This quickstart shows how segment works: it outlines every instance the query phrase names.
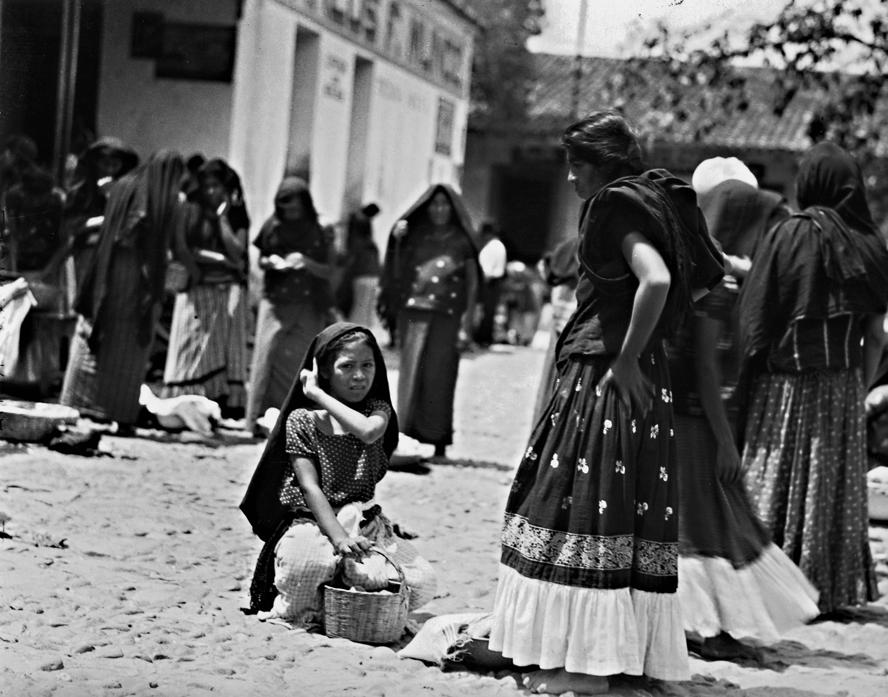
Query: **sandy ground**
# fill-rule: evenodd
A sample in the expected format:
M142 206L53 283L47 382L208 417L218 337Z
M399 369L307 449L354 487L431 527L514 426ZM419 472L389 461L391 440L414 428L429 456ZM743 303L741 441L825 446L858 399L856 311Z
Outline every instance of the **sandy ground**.
M466 697L523 694L514 675L445 671L414 660L398 659L391 647L371 647L264 623L238 610L258 545L237 507L261 445L232 433L212 441L142 431L137 439L104 437L102 445L112 456L88 458L60 455L42 448L0 444L0 511L11 516L5 530L14 537L0 540L0 694L13 696L160 695L198 697L204 695L333 695ZM416 619L444 613L489 610L495 585L501 513L513 470L525 445L542 351L524 348L472 355L462 362L457 403L457 440L448 453L452 462L389 473L377 494L391 518L420 535L414 542L439 571L439 595ZM838 621L819 622L796 630L774 646L763 648L760 663L692 661L692 681L650 685L631 694L882 697L888 693L888 598L866 608L849 612ZM870 528L882 592L888 595L888 527Z

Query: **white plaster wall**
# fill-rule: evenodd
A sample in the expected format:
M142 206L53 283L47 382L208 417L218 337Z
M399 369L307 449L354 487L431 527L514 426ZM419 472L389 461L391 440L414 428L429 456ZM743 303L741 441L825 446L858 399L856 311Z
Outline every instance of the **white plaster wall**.
M431 183L441 181L457 185L458 166L453 165L456 158L461 165L462 147L454 150L454 157L445 158L434 153L434 146L439 95L453 98L396 66L381 62L376 65L370 119L370 134L368 142L364 201L377 201L382 211L374 220L374 236L380 249L384 251L391 226L406 209ZM454 130L454 140L461 139L460 113L465 114L465 105L457 100Z
M296 36L296 18L291 12L271 0L247 0L244 5L235 70L235 91L229 156L232 166L241 173L248 207L255 232L273 212L273 198L283 176L287 149Z
M186 156L198 150L208 156L223 156L227 154L231 124L232 84L217 82L158 79L154 77L154 61L150 59L135 59L130 57L132 15L134 10L162 12L168 20L210 24L231 25L236 22L234 0L106 0L104 6L103 35L97 122L99 135L113 135L121 138L137 150L143 158L160 148L175 148Z
M315 205L324 222L333 222L342 219L346 184L346 170L348 166L348 149L351 125L355 52L351 44L330 33L321 34L321 53L319 65L311 158L311 181L310 186Z

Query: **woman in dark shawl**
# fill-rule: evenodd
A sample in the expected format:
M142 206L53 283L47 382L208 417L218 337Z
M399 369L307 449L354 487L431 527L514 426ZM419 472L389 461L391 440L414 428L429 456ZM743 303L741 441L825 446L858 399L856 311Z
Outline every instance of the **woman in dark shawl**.
M557 383L530 437L506 505L500 569L490 646L518 664L541 667L526 677L525 685L537 693L600 693L608 690L607 676L623 673L667 680L687 679L688 665L677 587L678 494L671 391L663 339L682 321L692 301L722 280L723 256L710 240L692 188L663 170L644 171L639 144L624 118L614 112L598 112L568 127L561 139L567 154L570 181L584 201L579 233L577 309L564 328L556 351Z
M882 321L888 301L888 252L869 213L860 168L846 152L832 143L819 143L802 158L796 181L797 199L802 210L771 230L760 243L741 295L743 365L750 387L746 417L742 466L747 487L758 514L772 536L820 592L819 609L827 613L841 606L863 604L878 597L868 535L864 405L865 393L884 343Z
M250 373L250 382L246 415L246 428L257 433L256 421L271 407L278 407L298 373L303 355L313 339L327 323L333 303L332 290L329 279L332 272L330 248L318 217L308 185L303 179L290 176L282 180L274 199L275 212L264 224L252 243L259 251L258 265L264 272L262 295L259 305Z
M754 249L771 225L791 215L781 196L732 177L698 192L698 199L709 229L729 259L738 260L718 286L694 305L694 313L668 347L673 388L677 455L680 469L679 568L679 593L686 631L695 652L707 658L748 657L754 650L737 640L747 636L774 642L785 632L817 616L816 591L772 539L754 513L740 474L740 457L736 443L736 389L739 360L737 296ZM694 184L701 180L695 171Z
M170 244L170 235L180 211L179 186L183 165L180 154L161 150L143 166L116 182L110 191L105 218L101 226L95 259L79 284L75 308L80 315L73 340L60 401L91 416L116 421L120 432L132 431L139 411L139 390L144 378L154 332L164 292L164 280Z
M245 205L239 176L223 159L213 158L199 168L196 175L196 189L175 233L174 244L175 257L188 271L188 285L176 294L161 392L161 397L167 398L187 394L200 395L219 402L223 418L242 418L246 401L247 345L247 313L248 235L250 222Z
M116 137L103 137L91 144L79 159L77 168L78 180L66 195L64 215L68 249L73 256L75 278L78 286L91 265L97 249L100 228L107 203L108 192L112 184L138 166L139 158L136 152Z
M453 405L459 364L460 332L466 342L472 335L472 316L480 271L471 221L459 195L449 185L437 184L428 188L395 225L388 241L380 285L379 312L382 318L396 317L397 344L400 352L398 399L402 432L422 442L435 445L435 456L443 456L453 437Z
M337 564L337 551L322 532L321 525L294 472L295 460L308 459L314 466L325 498L345 531L359 535L385 548L400 565L408 577L414 606L428 600L433 577L429 564L420 558L408 543L395 537L390 523L374 502L375 486L387 471L388 460L398 443L398 420L392 404L384 359L373 334L365 327L341 321L325 328L311 342L291 387L240 506L255 534L264 541L251 586L250 611L270 612L272 616L310 625L319 622L318 586L331 578ZM349 433L327 435L325 426L333 416L307 395L302 373L314 373L319 389L336 399L329 373L341 350L358 342L371 348L375 370L369 389L359 402L349 402L347 406L365 416L384 413L388 419L380 438L369 442Z

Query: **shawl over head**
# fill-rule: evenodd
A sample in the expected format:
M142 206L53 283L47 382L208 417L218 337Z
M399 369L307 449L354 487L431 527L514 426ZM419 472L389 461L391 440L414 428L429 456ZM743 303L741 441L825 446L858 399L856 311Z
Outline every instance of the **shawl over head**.
M702 194L698 194L699 203L710 232L721 245L726 253L739 256L752 256L758 242L767 229L770 220L785 199L779 194L758 189L738 179L728 179Z
M103 333L114 328L102 326L102 308L108 292L108 278L116 246L122 242L132 245L139 255L140 265L140 284L139 307L135 309L140 316L139 343L144 346L153 336L153 308L162 299L170 238L170 234L180 213L178 194L179 183L184 166L181 156L177 152L162 150L153 155L147 163L115 182L110 191L95 258L78 289L75 310L94 323L88 342L93 349L100 343Z
M797 178L798 197L805 210L788 218L767 233L761 243L741 294L742 334L744 361L751 364L751 370L760 370L770 344L778 341L793 321L804 318L824 319L842 312L861 315L883 313L888 302L888 250L872 222L859 170L847 154L833 144L821 143L810 150L802 160Z
M821 142L810 149L801 160L796 180L796 190L799 206L803 209L815 206L827 207L835 210L847 225L860 232L878 234L878 229L872 218L868 207L863 179L860 167L848 153L837 145L830 142Z
M135 150L127 145L119 138L107 136L94 141L84 152L83 160L88 172L88 176L95 178L95 161L103 151L110 151L112 155L119 158L123 164L117 176L122 176L134 169L139 163L139 157Z
M280 412L240 505L241 510L250 522L254 533L263 540L268 540L288 514L287 509L279 502L279 490L291 458L286 451L286 425L289 415L297 408L317 408L317 404L305 396L298 372L291 388L281 407ZM302 369L311 370L315 358L320 363L333 342L347 333L357 331L365 335L373 352L376 367L374 380L365 400L382 400L391 407L391 415L383 439L383 448L389 458L397 446L399 434L397 417L391 399L385 363L381 350L372 332L363 326L346 322L338 322L327 327L315 337L308 349L302 363ZM323 377L319 375L319 385L327 391L328 387Z
M427 208L435 195L439 192L443 192L449 200L452 208L451 224L465 235L475 251L475 261L479 275L481 273L477 258L479 248L470 216L460 195L448 184L439 183L429 186L399 219L408 222L407 234L400 238L394 234L397 221L390 232L386 247L385 256L380 282L380 290L377 309L383 318L396 314L402 305L409 281L402 266L409 255L404 253L411 245L417 234L428 229L425 224L428 220Z
M296 198L302 202L305 220L317 224L318 216L308 184L304 179L294 176L287 176L282 180L274 197L275 214L280 222L290 222L285 220L281 208L283 204Z

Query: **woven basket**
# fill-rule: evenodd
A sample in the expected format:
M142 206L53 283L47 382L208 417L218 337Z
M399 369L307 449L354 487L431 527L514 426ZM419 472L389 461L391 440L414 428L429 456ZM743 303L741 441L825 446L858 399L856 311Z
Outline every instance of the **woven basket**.
M42 441L54 432L59 425L76 423L79 416L77 410L57 404L28 402L0 399L0 439L13 441L36 442Z
M324 622L326 635L330 637L339 637L362 643L375 644L387 644L395 641L402 635L407 623L408 611L408 590L402 568L382 549L372 548L394 566L399 576L398 593L367 592L340 588L328 585L324 585Z

